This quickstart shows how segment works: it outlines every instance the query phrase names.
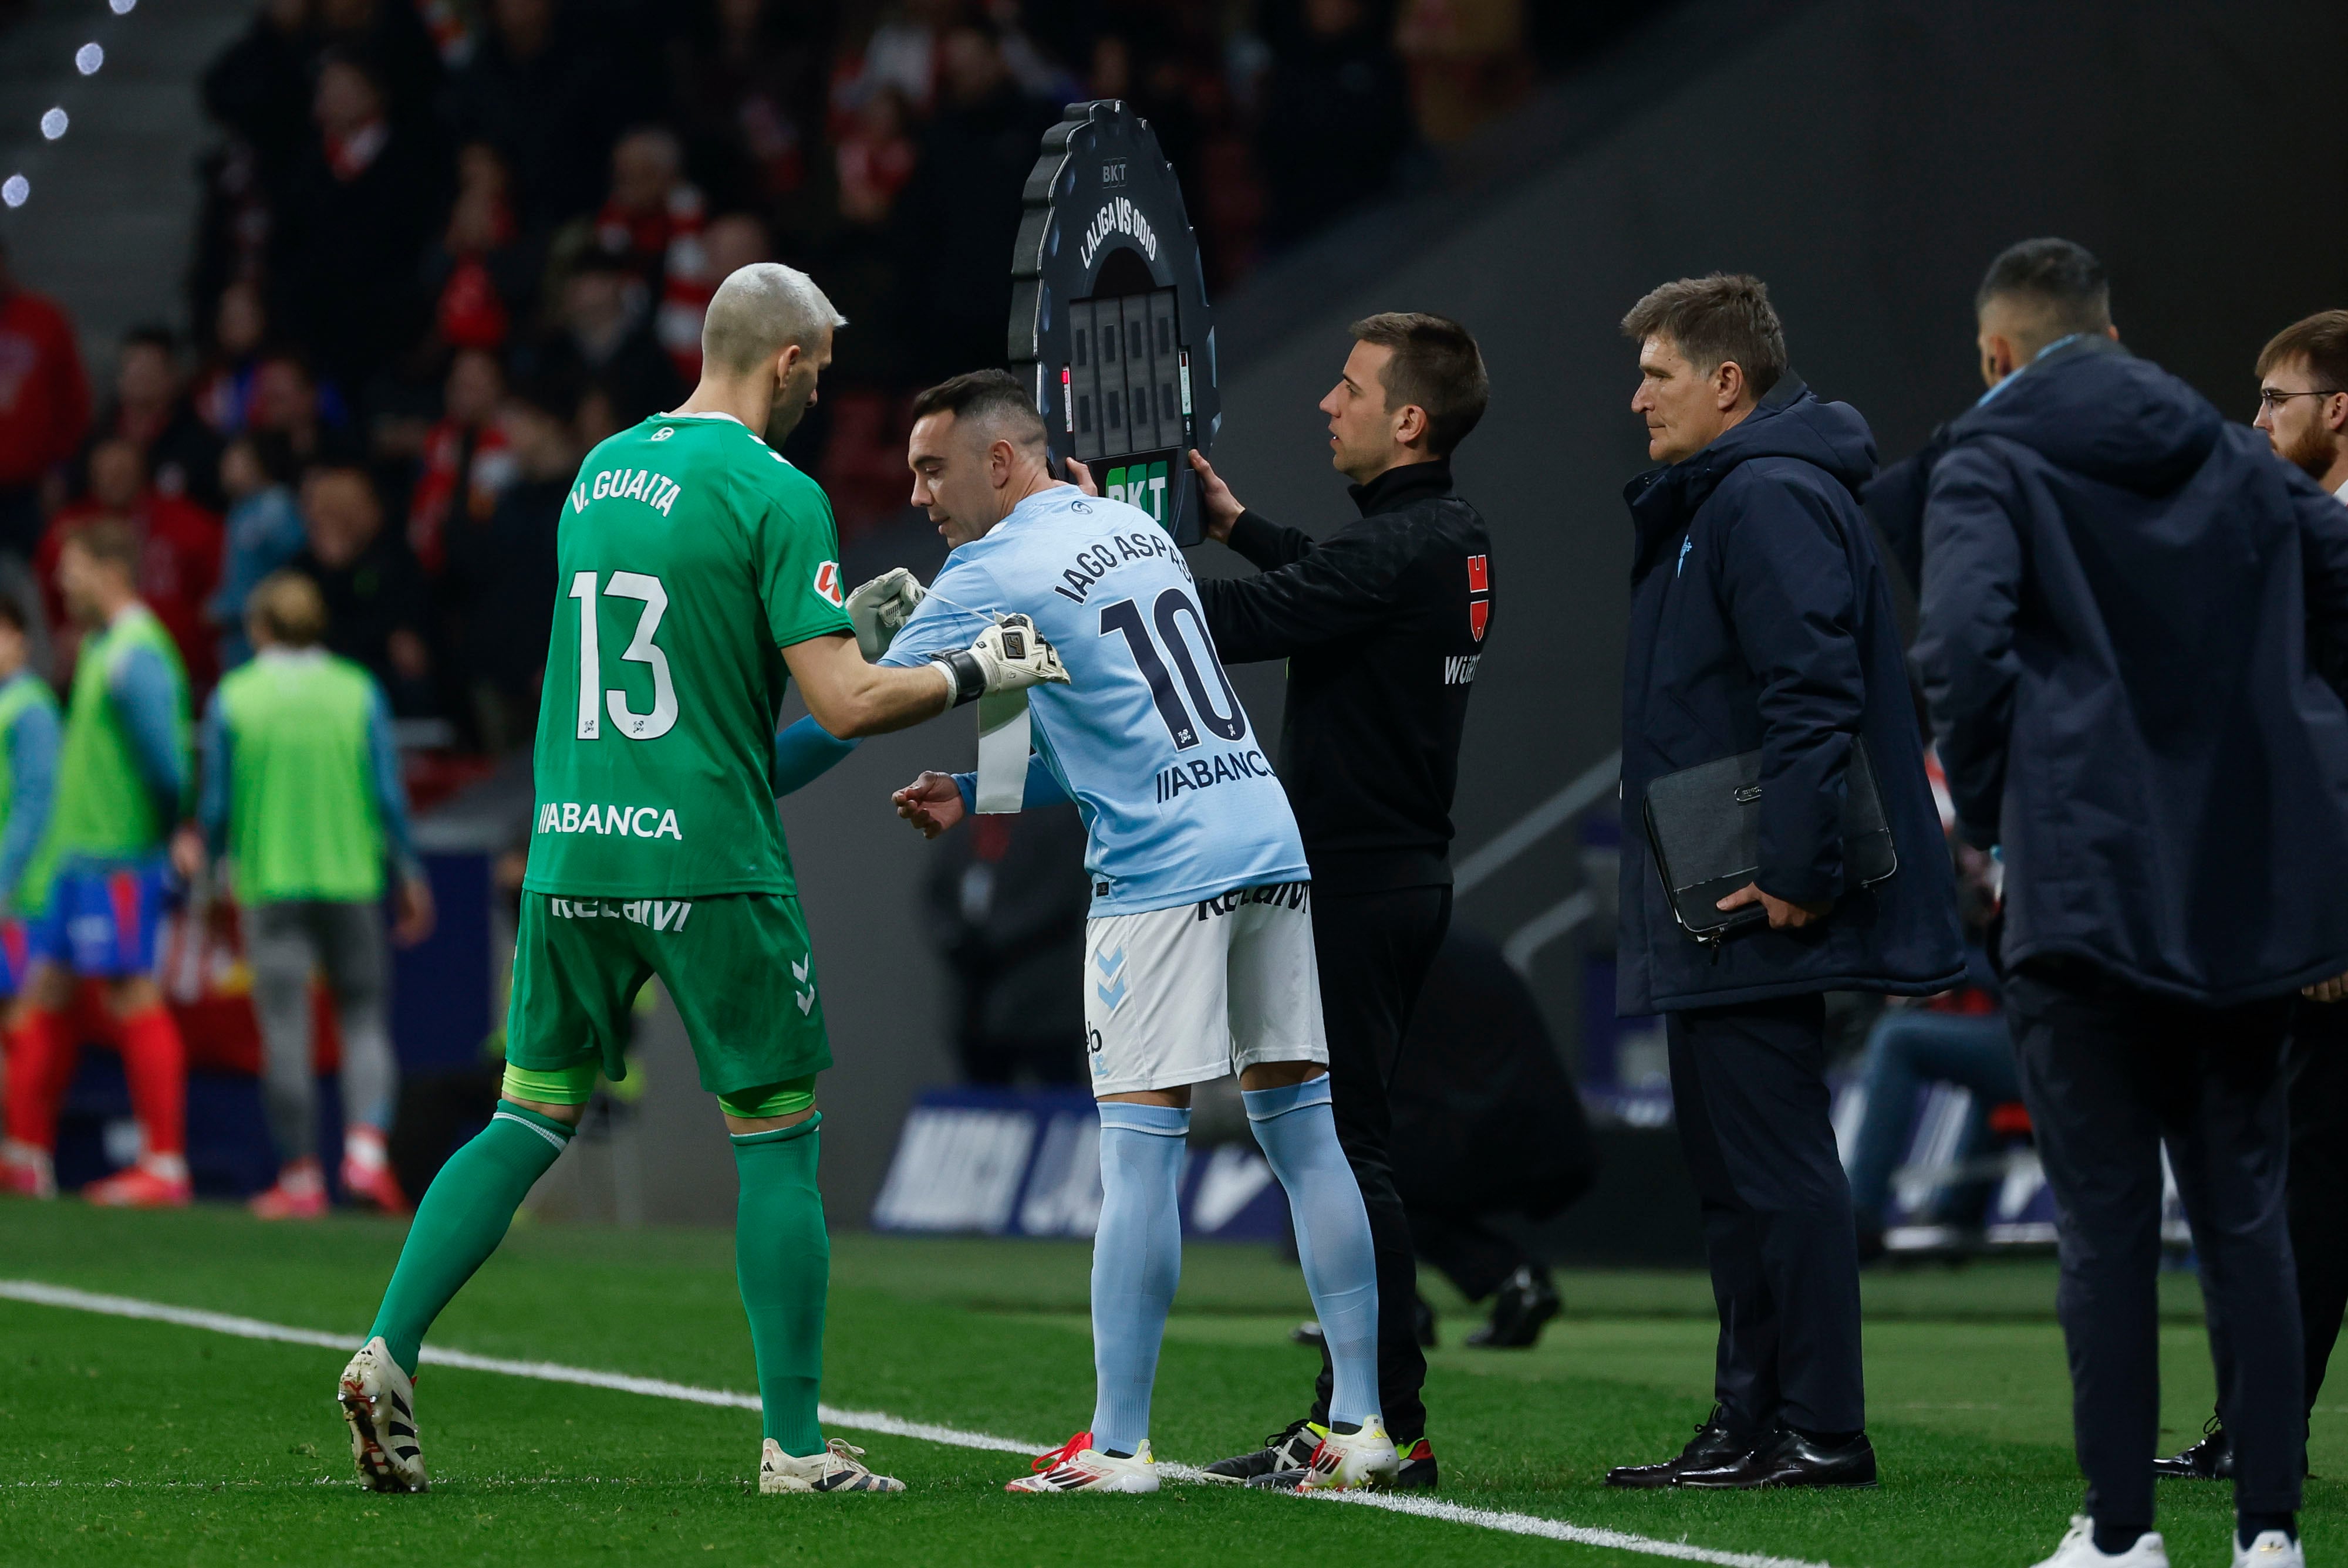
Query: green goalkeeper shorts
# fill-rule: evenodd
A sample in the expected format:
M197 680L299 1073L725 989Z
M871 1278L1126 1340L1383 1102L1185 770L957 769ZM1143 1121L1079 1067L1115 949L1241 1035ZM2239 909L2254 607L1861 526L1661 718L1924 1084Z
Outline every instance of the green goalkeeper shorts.
M594 1060L613 1081L623 1078L633 999L649 977L659 976L681 1016L705 1091L724 1095L813 1075L832 1063L807 933L797 898L769 894L736 894L683 900L571 898L524 891L521 900L507 1038L508 1064L533 1071L558 1071Z

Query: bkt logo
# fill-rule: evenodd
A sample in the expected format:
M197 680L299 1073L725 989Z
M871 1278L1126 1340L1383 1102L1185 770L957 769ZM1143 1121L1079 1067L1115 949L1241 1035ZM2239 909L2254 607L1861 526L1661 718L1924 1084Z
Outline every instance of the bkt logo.
M1125 186L1128 179L1128 161L1120 159L1104 162L1100 169L1100 180L1104 188L1114 188Z
M813 585L817 595L836 607L844 605L844 598L840 583L840 572L837 562L827 560L819 564L814 575Z
M1167 523L1166 493L1169 466L1164 462L1114 467L1107 470L1102 481L1104 497L1110 499L1122 501L1150 514L1162 528Z

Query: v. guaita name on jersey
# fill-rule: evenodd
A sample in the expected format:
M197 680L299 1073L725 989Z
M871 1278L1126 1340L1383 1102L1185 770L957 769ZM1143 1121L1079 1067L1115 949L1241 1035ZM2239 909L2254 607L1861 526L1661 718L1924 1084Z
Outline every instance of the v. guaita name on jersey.
M591 481L583 479L576 485L568 500L574 512L582 512L591 501L609 498L639 500L667 517L682 488L666 476L649 470L619 468L601 471Z

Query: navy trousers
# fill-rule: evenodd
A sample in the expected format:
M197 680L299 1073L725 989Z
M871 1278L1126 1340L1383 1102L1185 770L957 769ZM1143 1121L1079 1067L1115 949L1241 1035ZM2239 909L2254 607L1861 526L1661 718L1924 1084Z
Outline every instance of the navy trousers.
M2284 1053L2297 1000L2290 995L2229 1009L2202 1009L2149 994L2077 959L2031 960L2009 979L2006 999L2038 1153L2056 1201L2060 1271L2057 1303L2074 1383L2075 1440L2090 1514L2106 1526L2149 1528L2155 1520L2152 1469L2158 1436L2157 1277L2163 1143L2195 1238L2224 1423L2231 1439L2240 1512L2294 1512L2300 1505L2304 1449L2302 1336L2285 1198L2288 1139Z
M1850 1433L1865 1427L1857 1250L1849 1188L1837 1150L1824 1072L1824 998L1811 994L1666 1015L1667 1042L1677 1127L1700 1196L1707 1255L1720 1322L1715 1394L1731 1430L1754 1434L1787 1427L1811 1432Z

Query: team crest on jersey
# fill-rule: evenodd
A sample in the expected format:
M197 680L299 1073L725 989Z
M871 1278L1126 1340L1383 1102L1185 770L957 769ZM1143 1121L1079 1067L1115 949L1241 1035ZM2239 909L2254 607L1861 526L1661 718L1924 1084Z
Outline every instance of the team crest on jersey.
M813 581L814 589L819 597L836 607L844 606L844 597L840 583L840 572L837 562L827 560L818 566Z

